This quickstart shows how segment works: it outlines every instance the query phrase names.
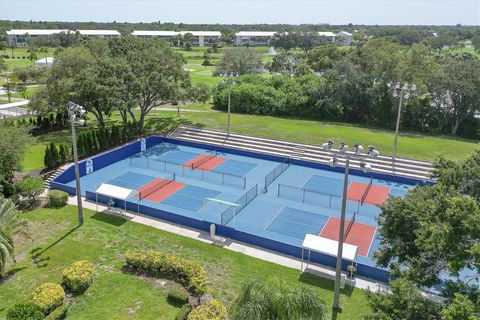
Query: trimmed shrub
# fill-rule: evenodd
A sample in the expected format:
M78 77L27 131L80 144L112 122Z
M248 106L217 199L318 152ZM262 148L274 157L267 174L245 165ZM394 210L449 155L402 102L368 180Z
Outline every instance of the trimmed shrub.
M57 308L48 315L44 320L61 320L65 319L69 306L67 305L63 305Z
M67 204L68 200L68 193L65 192L60 190L49 190L47 197L48 195L47 205L48 207L57 208L63 207Z
M53 310L62 305L65 297L65 293L63 289L59 284L51 283L44 283L34 290L31 301L38 306L45 314L49 314Z
M44 314L40 308L35 304L31 302L21 302L23 303L18 303L8 310L6 317L7 320L41 320L45 318Z
M189 294L186 292L182 290L176 289L170 289L167 296L168 303L175 305L179 305L187 303L189 299Z
M191 305L187 303L188 304L184 304L177 314L175 320L186 320L188 315L191 311L192 309Z
M190 320L228 320L228 313L226 307L218 300L212 300L193 309L188 315L187 319Z
M125 253L126 265L131 268L142 271L149 272L160 273L171 277L186 288L196 294L203 294L207 289L208 278L206 272L202 266L196 262L169 254L151 250L146 251L142 250L130 250Z
M86 291L91 284L93 280L93 264L86 260L81 260L73 263L67 268L63 272L63 284L71 291L76 294L80 294Z

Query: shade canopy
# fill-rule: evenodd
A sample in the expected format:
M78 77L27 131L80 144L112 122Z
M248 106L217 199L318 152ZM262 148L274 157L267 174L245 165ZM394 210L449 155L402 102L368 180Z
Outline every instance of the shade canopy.
M99 195L107 196L108 197L122 200L126 200L135 194L136 194L136 191L134 190L129 189L109 184L105 183L103 183L97 188L96 193Z
M324 254L335 257L337 257L338 249L338 241L314 235L310 234L306 234L301 248L308 250ZM350 244L344 243L343 246L342 258L349 261L355 261L357 254L358 247Z

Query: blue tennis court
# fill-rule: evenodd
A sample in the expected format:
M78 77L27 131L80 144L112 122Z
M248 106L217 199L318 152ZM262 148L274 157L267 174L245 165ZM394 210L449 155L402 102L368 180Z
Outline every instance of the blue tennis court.
M288 207L284 207L267 227L266 230L272 232L303 240L306 234L310 234L319 235L328 220L329 217L323 215Z
M343 173L331 171L314 166L310 167L292 163L283 171L264 189L266 177L277 169L284 160L274 161L263 155L248 156L238 150L229 153L227 148L222 148L220 153L214 153L215 146L199 145L195 147L189 143L161 137L149 144L147 149L143 151L129 149L129 154L107 165L103 162L90 173L83 172L81 179L82 191L91 200L96 201L96 190L100 184L105 183L134 191L145 187L149 191L153 188L154 193L141 199L132 196L130 210L138 210L143 214L170 220L175 223L183 223L189 219L196 219L190 226L206 225L206 231L212 222L219 225L219 230L231 229L229 236L235 238L235 232L241 232L242 236L240 240L248 242L252 239L266 239L295 248L300 247L306 234L334 233L342 204L343 180ZM356 185L357 197L363 198L363 187L373 183L368 189L374 190L374 186L388 188L390 196L403 196L412 185L408 185L351 174L349 178L349 185ZM366 203L360 206L360 201L347 199L346 218L356 213L355 223L372 227L374 231L378 225L376 219L381 211L377 205ZM218 165L200 170L183 165L197 158L213 154L219 158ZM376 237L374 243L363 251L358 261L374 267L373 252L377 248ZM362 235L362 228L354 225L351 232L352 236L371 241ZM162 187L162 180L170 179L175 172L175 181ZM63 184L70 188L75 188L75 180L71 178ZM108 157L119 157L118 153L111 153ZM361 241L353 239L354 244Z

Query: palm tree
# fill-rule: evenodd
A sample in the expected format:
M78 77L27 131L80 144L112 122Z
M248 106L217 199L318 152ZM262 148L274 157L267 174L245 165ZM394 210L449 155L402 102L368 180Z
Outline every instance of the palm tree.
M38 57L37 52L37 48L35 46L31 46L29 50L30 50L29 55L29 60L32 61L33 65L35 66L35 59L36 61Z
M326 315L326 307L321 297L312 290L304 287L294 287L290 286L283 281L276 278L272 278L267 280L259 279L250 279L244 286L240 294L235 301L232 311L232 319L237 320L258 319L281 320L307 320L311 319L320 320L325 319Z
M27 221L23 219L18 219L18 211L17 211L14 203L10 199L0 198L0 278L4 276L6 261L9 256L15 263L14 250L14 241L13 236L16 234L22 234L27 235Z
M47 66L48 64L47 56L48 52L48 48L43 46L41 48L40 46L39 52L44 54L45 62Z

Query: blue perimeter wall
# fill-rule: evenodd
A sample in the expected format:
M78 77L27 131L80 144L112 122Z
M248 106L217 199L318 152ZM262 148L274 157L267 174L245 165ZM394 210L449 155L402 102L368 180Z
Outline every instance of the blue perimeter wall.
M216 224L217 234L223 236L285 254L301 258L301 248L244 232L225 226ZM191 218L139 204L135 202L127 201L126 206L128 210L156 218L169 221L189 227L208 232L212 223ZM225 147L219 147L211 145L180 140L159 136L150 136L146 138L147 149L160 143L164 142L222 152L280 162L287 159L282 157ZM93 162L94 171L98 170L123 159L127 158L140 152L141 141L138 140L90 158ZM410 185L431 183L433 182L373 172L367 173L357 169L350 169L351 173L355 175L387 180ZM75 179L73 164L51 182L51 188L65 191L72 195L76 195L76 188L65 184ZM389 272L381 268L358 263L357 269L359 275L387 283L390 278ZM325 164L317 163L301 160L293 159L291 164L330 171L343 172L344 168L338 167L333 168ZM332 267L336 266L336 258L320 253L312 252L310 261ZM86 159L79 162L80 176L86 175ZM93 201L97 200L97 193L86 191L86 198ZM108 197L98 195L98 201L105 204L109 201ZM123 201L116 201L116 206L124 208L125 204ZM349 264L349 261L343 261L344 271Z

